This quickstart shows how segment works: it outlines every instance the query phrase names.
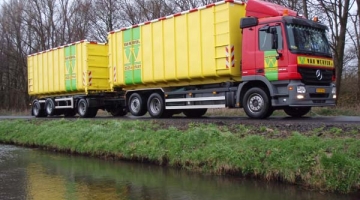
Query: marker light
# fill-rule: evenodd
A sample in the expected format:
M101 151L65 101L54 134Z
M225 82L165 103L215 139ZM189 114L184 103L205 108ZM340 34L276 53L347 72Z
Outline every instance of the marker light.
M316 15L313 19L314 22L318 22L318 17Z
M283 9L283 16L288 16L289 12L286 8L284 11Z

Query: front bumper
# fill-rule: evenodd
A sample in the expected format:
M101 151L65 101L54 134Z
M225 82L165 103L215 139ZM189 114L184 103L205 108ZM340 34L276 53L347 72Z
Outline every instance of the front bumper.
M298 107L305 106L316 107L335 106L336 100L336 95L332 93L335 87L332 83L330 86L305 85L298 81L291 81L286 87L281 89L283 91L283 95L279 95L277 98L273 98L272 102L274 106L291 106ZM297 88L298 86L302 86L306 89L306 93L298 93ZM278 92L280 88L277 88Z

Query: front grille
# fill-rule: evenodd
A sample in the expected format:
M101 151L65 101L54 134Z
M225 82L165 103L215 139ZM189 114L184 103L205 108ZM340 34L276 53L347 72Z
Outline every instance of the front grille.
M304 68L298 68L298 72L301 74L302 78L302 82L308 85L328 85L332 83L333 70L322 69ZM318 79L319 75L317 77L317 70L318 70L321 72L322 78L321 80Z

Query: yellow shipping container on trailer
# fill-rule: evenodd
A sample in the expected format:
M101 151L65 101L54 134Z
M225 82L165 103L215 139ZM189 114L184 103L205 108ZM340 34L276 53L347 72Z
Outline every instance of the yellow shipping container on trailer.
M126 90L152 88L183 86L199 84L209 84L241 80L240 66L242 33L239 27L239 19L245 16L245 4L232 1L221 2L165 17L111 32L108 37L109 43L109 67L111 87L118 87Z
M92 92L105 91L110 91L108 67L108 47L104 44L99 44L95 42L90 42L85 40L34 54L28 56L28 91L30 95L41 97L46 96L54 96L74 94L87 94Z

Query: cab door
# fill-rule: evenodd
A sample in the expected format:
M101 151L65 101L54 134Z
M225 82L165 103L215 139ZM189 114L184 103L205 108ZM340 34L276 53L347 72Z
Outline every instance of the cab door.
M275 81L279 80L279 69L283 70L286 65L284 51L283 52L284 46L284 34L282 30L282 26L278 23L269 24L259 25L257 28L257 37L258 41L256 55L256 59L255 71L256 75L264 76L270 81Z

